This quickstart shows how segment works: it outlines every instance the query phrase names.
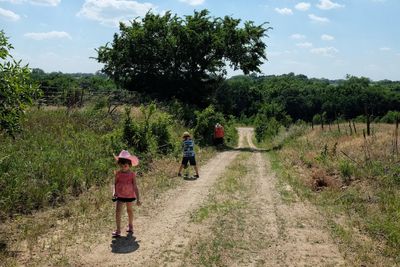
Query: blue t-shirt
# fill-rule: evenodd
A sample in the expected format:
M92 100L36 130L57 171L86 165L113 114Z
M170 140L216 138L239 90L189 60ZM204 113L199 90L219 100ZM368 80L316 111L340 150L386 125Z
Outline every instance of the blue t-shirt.
M195 156L194 145L194 141L191 139L187 139L182 142L183 153L183 157L191 157Z

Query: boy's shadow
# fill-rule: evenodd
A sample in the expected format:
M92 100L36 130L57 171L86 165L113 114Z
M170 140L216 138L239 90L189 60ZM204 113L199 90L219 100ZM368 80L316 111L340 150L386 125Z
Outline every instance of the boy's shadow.
M117 238L114 238L110 246L112 250L110 252L123 254L126 253L130 253L136 251L139 247L139 245L132 233L128 233L126 237L122 236Z

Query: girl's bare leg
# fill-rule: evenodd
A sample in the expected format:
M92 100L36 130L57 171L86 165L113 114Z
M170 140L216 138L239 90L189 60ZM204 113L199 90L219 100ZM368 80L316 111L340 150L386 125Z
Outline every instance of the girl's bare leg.
M128 202L126 203L128 218L128 225L131 227L133 224L133 212L132 207L133 203L132 202Z
M117 232L120 232L121 229L120 225L121 227L121 211L123 203L119 201L117 201L116 204L116 220Z

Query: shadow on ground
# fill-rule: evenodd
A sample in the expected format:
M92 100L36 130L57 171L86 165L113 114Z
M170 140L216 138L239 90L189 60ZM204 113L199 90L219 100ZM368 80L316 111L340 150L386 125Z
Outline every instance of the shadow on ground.
M191 176L184 176L183 179L187 181L196 181L198 178Z
M137 241L136 242L136 237L133 236L132 233L128 233L128 235L127 236L123 236L116 238L113 239L111 245L110 244L111 250L111 252L120 254L131 253L135 251L139 248L139 245Z

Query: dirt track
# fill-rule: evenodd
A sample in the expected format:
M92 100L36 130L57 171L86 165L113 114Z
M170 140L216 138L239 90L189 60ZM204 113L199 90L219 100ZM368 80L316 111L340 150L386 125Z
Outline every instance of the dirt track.
M112 240L110 236L99 239L98 243L90 245L90 250L86 249L74 256L73 262L77 265L88 266L178 266L182 265L183 254L190 240L196 236L201 235L205 229L190 222L190 213L197 209L206 199L211 188L227 167L241 151L234 150L220 153L199 169L201 178L195 181L189 181L179 188L171 190L162 196L161 204L156 210L150 211L148 216L135 218L135 235ZM270 164L263 152L256 150L251 140L253 133L252 128L239 128L239 147L243 148L246 141L253 150L248 163L254 166L251 174L255 183L252 198L252 209L257 211L253 218L248 218L261 227L260 237L268 239L269 246L254 252L248 257L249 261L233 264L238 266L344 266L345 262L329 235L323 220L315 208L309 204L298 200L293 203L284 203L276 188L276 178L270 169ZM290 190L290 186L286 186L286 190ZM167 254L168 262L164 261Z

